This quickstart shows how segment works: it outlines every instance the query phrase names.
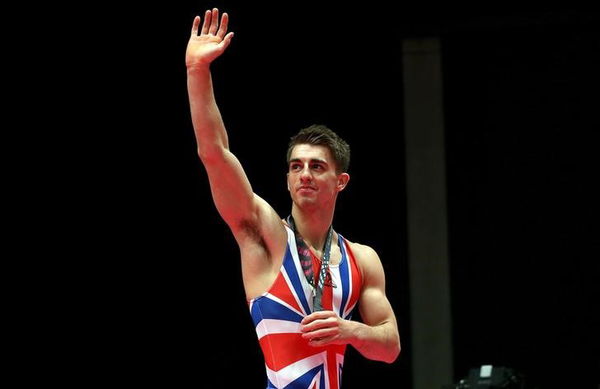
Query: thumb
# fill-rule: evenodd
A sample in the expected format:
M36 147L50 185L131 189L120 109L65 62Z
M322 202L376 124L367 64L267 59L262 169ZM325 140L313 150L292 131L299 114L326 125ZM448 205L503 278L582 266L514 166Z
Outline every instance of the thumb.
M229 32L220 43L221 49L224 50L228 47L231 42L232 38L233 38L234 34L233 32Z

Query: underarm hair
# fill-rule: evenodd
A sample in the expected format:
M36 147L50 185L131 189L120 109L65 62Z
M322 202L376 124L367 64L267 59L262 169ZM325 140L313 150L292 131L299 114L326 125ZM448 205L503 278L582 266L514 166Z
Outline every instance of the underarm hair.
M240 223L240 227L244 234L251 239L256 242L262 247L269 253L269 250L263 237L260 232L257 224L243 219Z

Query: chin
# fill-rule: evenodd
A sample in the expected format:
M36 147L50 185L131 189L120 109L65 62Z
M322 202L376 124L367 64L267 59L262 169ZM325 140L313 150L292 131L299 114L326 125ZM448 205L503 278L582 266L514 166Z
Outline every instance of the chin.
M312 198L300 197L301 198L297 198L294 200L295 204L301 208L312 208L316 207L318 203L317 203L316 199Z

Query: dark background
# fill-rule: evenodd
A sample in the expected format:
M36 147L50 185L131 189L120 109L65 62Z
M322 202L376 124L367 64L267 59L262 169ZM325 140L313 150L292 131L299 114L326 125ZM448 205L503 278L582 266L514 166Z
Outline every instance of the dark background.
M67 27L59 26L61 45L51 53L70 59L56 66L61 77L48 74L53 90L68 87L68 97L52 110L59 119L61 151L41 167L49 172L39 186L53 189L39 202L50 207L41 224L40 250L52 249L63 259L43 264L39 274L51 268L59 280L41 300L50 303L53 321L71 342L64 344L52 338L49 343L68 354L51 375L80 383L156 384L171 387L186 385L232 387L224 382L243 382L245 387L264 387L264 366L242 289L238 247L213 206L205 172L197 158L187 99L184 53L193 17L214 5L231 14L230 30L236 33L230 48L213 65L215 92L230 138L231 148L243 164L255 190L284 217L291 207L285 183L287 139L303 126L322 122L336 131L352 145L351 186L340 196L334 226L350 239L376 248L386 271L388 296L398 317L404 351L393 365L367 361L349 347L344 372L344 387L411 387L411 339L407 260L401 44L403 38L440 36L442 48L455 381L465 376L470 368L488 364L512 367L525 375L533 388L596 388L598 383L597 287L599 250L597 221L598 69L598 14L571 9L520 11L468 12L426 9L390 9L381 1L366 7L297 2L271 7L219 1L151 6L146 4L85 9Z

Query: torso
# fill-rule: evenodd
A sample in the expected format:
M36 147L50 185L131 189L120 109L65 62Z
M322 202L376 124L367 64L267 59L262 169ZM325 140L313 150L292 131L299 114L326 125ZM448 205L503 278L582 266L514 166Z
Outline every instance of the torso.
M268 289L274 282L278 274L284 257L288 242L284 239L268 240L272 237L247 236L243 241L238 240L240 247L242 263L242 274L244 283L244 287L247 299L251 299L260 295ZM339 244L339 235L334 231L331 244L330 257L330 265L334 266L340 263L342 256ZM322 258L322 251L311 248L312 253L318 258ZM287 224L282 219L282 230ZM355 251L352 243L346 241Z
M313 308L312 289L301 269L295 241L295 234L286 226L287 237L286 250L282 257L278 271L271 285L259 296L248 301L260 344L263 351L270 388L290 387L307 388L317 383L322 388L339 388L341 373L344 357L345 346L335 345L317 348L309 346L302 337L299 328L301 319L311 313ZM336 234L335 244L332 243L332 250L330 268L331 284L323 290L323 309L335 311L341 318L350 319L360 296L362 276L348 242Z

